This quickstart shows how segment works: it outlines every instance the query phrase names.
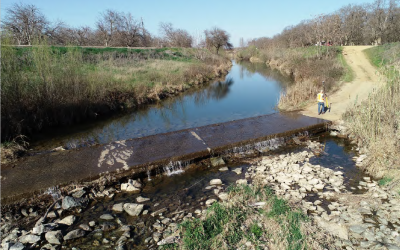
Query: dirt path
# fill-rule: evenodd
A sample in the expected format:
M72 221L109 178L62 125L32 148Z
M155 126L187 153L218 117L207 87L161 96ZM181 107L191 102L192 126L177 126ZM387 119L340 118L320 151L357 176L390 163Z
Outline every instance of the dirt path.
M367 99L369 94L375 89L383 85L382 81L380 81L378 73L375 67L373 67L362 51L372 46L346 46L343 51L344 57L347 62L353 70L356 78L350 83L344 83L337 92L331 95L328 92L329 102L332 103L331 111L319 116L317 110L317 103L307 107L301 113L308 116L326 119L331 121L341 119L341 115L345 112L348 107L352 107L355 102L360 103L360 101Z

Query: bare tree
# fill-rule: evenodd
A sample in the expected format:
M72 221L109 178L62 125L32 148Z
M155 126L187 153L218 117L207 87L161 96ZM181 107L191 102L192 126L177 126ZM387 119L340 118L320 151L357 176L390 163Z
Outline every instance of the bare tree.
M173 47L192 47L193 39L191 35L186 31L182 29L174 29L172 24L170 23L160 23L160 30L164 37L164 39L168 46Z
M104 46L110 46L117 32L121 27L122 19L122 14L116 11L114 11L109 9L102 13L101 14L96 24L98 33L101 37L104 43Z
M134 19L131 13L126 13L128 14L122 14L121 17L121 26L119 32L120 41L120 45L131 47L137 46L140 42L140 39L144 36L140 33L141 29L140 22Z
M210 30L205 30L206 42L207 47L210 48L212 47L216 49L216 53L218 54L221 47L226 47L224 48L230 49L234 46L229 41L230 36L226 31L216 27L215 27Z
M19 45L25 45L23 44L31 45L33 40L39 37L47 31L49 23L45 17L36 6L32 5L25 5L21 3L15 3L12 7L6 10L6 16L2 22L5 30L11 32Z

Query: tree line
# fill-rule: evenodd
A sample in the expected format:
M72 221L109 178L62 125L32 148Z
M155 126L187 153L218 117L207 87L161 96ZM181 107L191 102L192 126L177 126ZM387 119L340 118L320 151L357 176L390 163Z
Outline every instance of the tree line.
M160 23L160 36L152 35L145 27L143 20L135 18L131 13L120 12L109 9L101 13L97 18L95 28L87 26L82 26L77 28L71 27L61 21L53 22L48 21L46 17L35 5L29 4L15 3L11 8L6 9L6 14L2 22L2 36L11 36L13 44L18 45L32 45L36 39L46 38L48 43L52 45L102 46L109 47L201 47L215 50L218 54L220 48L232 48L228 32L220 28L216 27L204 31L204 35L198 34L199 38L191 35L185 30L176 28L170 23Z
M330 14L321 14L309 20L302 20L299 24L287 27L280 33L271 38L265 37L258 38L248 41L248 45L252 45L258 48L265 49L269 47L301 47L313 45L377 45L381 44L400 41L400 11L399 0L378 0L369 4L349 4Z

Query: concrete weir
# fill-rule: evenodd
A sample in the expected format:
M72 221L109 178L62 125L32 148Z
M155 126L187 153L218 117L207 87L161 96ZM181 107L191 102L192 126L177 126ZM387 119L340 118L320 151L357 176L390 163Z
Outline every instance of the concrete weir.
M1 192L2 198L10 198L56 186L84 180L92 180L104 173L139 173L148 171L152 167L159 165L166 164L171 161L184 160L190 160L220 153L230 148L277 137L289 136L304 131L324 130L329 121L300 115L296 113L275 113L277 114L266 115L223 123L188 129L167 133L121 141L117 141L107 144L78 149L43 154L23 158L16 162L9 164L2 164L1 169Z

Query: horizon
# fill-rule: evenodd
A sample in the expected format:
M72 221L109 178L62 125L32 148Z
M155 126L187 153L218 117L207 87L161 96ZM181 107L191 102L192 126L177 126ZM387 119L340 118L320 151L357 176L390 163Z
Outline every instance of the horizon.
M93 2L81 1L56 2L48 0L39 1L35 0L3 0L1 6L1 21L5 17L7 9L11 8L14 3L33 4L41 11L50 22L61 21L70 27L77 28L85 25L95 29L97 19L101 13L108 9L126 13L130 12L137 21L143 19L145 28L153 35L160 36L159 28L160 22L171 22L175 28L187 30L194 37L204 34L204 30L216 27L226 30L230 35L230 40L234 46L238 48L241 37L246 42L252 39L262 37L272 37L282 32L285 27L296 25L302 21L310 19L320 14L329 14L349 4L368 4L374 1L358 0L350 2L343 0L333 2L311 0L306 3L295 1L284 1L268 3L261 1L245 4L238 1L234 1L225 6L223 2L213 3L209 0L201 2L185 2L181 0L175 1L173 5L168 2L159 2L155 8L155 2L140 2L135 6L135 2L122 2L117 5L113 2L102 0L96 1L96 5L93 9Z

